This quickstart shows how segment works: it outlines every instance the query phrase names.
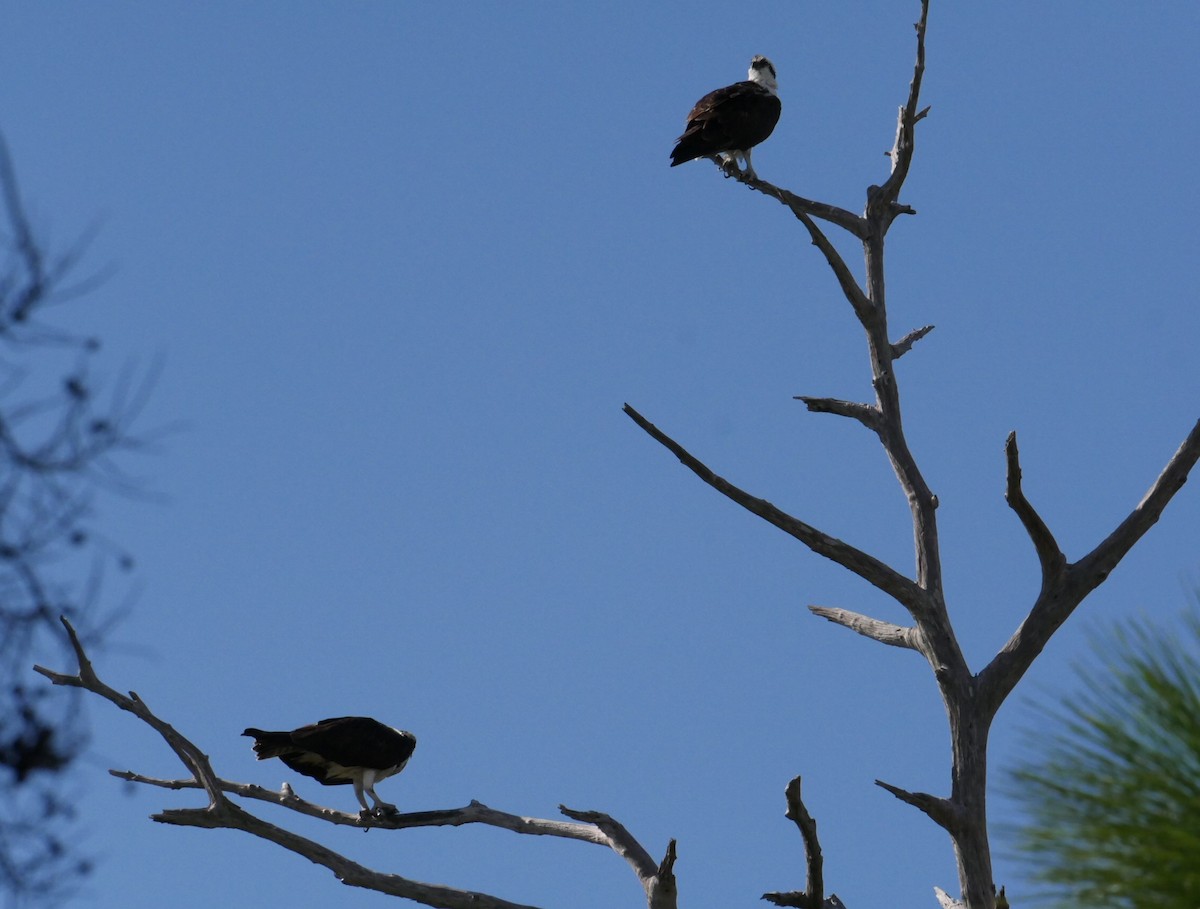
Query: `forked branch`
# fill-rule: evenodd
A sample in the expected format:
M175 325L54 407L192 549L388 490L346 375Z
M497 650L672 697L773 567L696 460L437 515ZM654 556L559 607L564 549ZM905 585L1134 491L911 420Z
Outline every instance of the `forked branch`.
M1070 564L1060 564L1061 556L1049 530L1025 500L1020 490L1020 472L1015 437L1010 435L1008 448L1009 474L1008 497L1035 545L1043 566L1042 590L1028 615L1006 644L979 676L979 702L982 709L994 713L1043 649L1050 638L1088 594L1102 583L1117 564L1157 521L1175 494L1182 488L1200 457L1200 425L1198 421L1141 500L1115 530L1082 559Z
M628 830L604 813L559 808L576 822L525 817L497 811L475 800L463 808L375 817L352 815L319 806L297 797L287 785L279 792L219 778L201 749L156 715L132 691L127 697L100 680L71 623L62 619L78 663L77 674L60 673L36 665L34 669L55 684L87 690L130 712L160 734L192 775L189 779L166 780L151 778L129 771L109 771L121 779L167 789L204 789L210 802L204 808L166 809L152 816L153 820L170 825L240 830L270 841L329 870L344 884L408 899L439 909L536 909L491 895L412 880L366 867L311 840L258 818L227 798L227 794L268 802L335 824L396 829L424 826L459 826L478 822L523 834L561 837L607 846L632 865L644 889L649 909L677 909L677 892L673 869L676 854L673 840L662 863L656 864Z

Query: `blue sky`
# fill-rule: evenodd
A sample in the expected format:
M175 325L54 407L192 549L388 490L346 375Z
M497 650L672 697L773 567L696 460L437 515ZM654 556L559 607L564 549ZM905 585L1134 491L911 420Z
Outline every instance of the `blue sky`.
M287 770L253 761L243 726L284 727L355 712L415 731L420 743L409 768L380 793L410 810L459 806L474 798L505 811L554 817L558 803L612 812L656 855L678 837L681 900L690 907L753 905L762 891L804 886L798 835L783 815L785 782L799 772L823 838L827 886L849 905L932 905L931 887L957 888L950 843L939 828L871 783L947 792L949 752L943 710L925 663L808 616L810 602L904 618L869 587L708 490L620 413L627 400L728 479L909 572L913 551L906 505L878 445L848 421L805 413L796 393L865 399L871 394L862 333L818 254L783 207L725 180L706 162L668 170L667 155L691 104L765 52L778 67L784 118L754 159L760 176L805 196L860 210L867 184L881 182L912 67L917 3L625 4L3 3L0 116L36 227L60 247L98 223L87 266L112 275L63 320L106 339L106 374L164 364L145 426L184 425L129 466L163 501L106 501L102 529L138 557L138 603L96 666L113 687L132 690L205 749L223 776L277 787ZM1200 6L1098 2L954 4L934 0L918 154L903 199L919 211L889 234L889 306L893 331L938 326L900 365L909 440L937 495L951 611L970 662L979 669L1021 620L1037 590L1036 557L1002 497L1004 435L1018 430L1027 492L1073 558L1093 547L1134 506L1200 414L1195 283ZM95 741L79 786L82 846L100 860L77 906L385 905L381 896L341 888L326 872L245 835L159 827L147 815L196 797L128 788L105 775L109 766L174 777L181 768L149 731L99 701L90 707ZM605 850L479 829L371 835L296 826L374 867L545 906L641 905L628 867ZM1047 649L993 731L993 772L1011 763L1028 704L1064 688L1090 628L1113 616L1177 614L1199 574L1200 499L1191 487ZM349 809L352 794L292 780L301 794ZM998 857L996 880L1021 893L1017 869Z

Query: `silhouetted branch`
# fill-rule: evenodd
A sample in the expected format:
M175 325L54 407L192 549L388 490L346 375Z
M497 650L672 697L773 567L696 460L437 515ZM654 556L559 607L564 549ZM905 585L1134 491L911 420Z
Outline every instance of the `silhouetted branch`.
M227 798L226 794L276 804L304 815L339 825L393 829L434 826L488 825L527 835L553 836L607 846L632 866L644 888L649 909L677 909L676 887L673 871L676 845L672 839L663 862L657 864L623 825L601 812L572 810L560 805L560 810L578 823L521 816L498 811L476 801L462 808L373 816L340 812L300 799L286 785L277 793L258 786L218 778L204 752L172 726L156 716L136 693L122 694L100 680L72 624L62 618L78 667L77 674L64 674L36 665L35 670L57 685L91 691L155 729L193 776L189 779L157 779L129 771L110 770L110 774L124 780L167 789L203 789L209 800L205 808L167 809L152 816L155 821L170 825L241 830L268 840L330 870L342 883L412 900L441 909L530 909L491 895L417 881L369 869L317 843L254 816Z

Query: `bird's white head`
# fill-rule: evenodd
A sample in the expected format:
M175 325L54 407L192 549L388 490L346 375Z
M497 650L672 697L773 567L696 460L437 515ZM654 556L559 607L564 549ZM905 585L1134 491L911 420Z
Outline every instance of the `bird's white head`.
M748 76L749 80L763 87L773 94L777 93L777 80L775 68L769 59L761 55L757 55L752 58Z

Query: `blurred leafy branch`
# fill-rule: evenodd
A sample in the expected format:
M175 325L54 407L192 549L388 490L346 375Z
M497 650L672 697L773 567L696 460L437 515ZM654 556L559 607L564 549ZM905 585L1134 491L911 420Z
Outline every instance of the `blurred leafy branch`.
M128 605L102 607L101 592L106 574L131 572L134 559L94 527L95 504L98 492L137 493L143 485L120 469L121 456L150 442L132 431L154 385L154 372L139 377L129 368L106 388L96 377L101 342L61 326L61 303L79 303L103 276L75 277L91 236L87 233L56 255L39 235L23 201L8 144L0 134L0 772L0 892L14 905L59 904L92 866L73 843L71 800L63 794L64 776L79 757L88 737L78 694L55 695L28 682L35 656L63 648L58 616L70 616L90 643L101 646Z
M1194 608L1183 617L1182 628L1169 627L1144 619L1124 622L1093 638L1092 658L1076 669L1077 685L1056 705L1044 708L1044 721L1025 733L1025 760L1009 774L1009 788L1027 820L1011 832L1018 855L1055 905L1121 909L1193 909L1200 904L1200 608Z

